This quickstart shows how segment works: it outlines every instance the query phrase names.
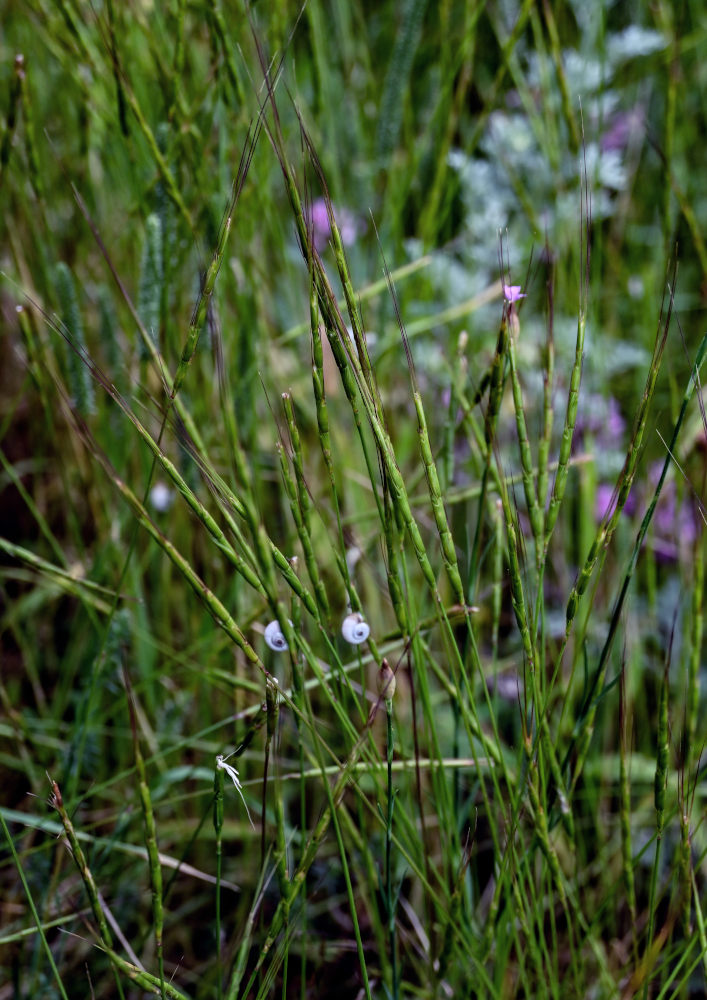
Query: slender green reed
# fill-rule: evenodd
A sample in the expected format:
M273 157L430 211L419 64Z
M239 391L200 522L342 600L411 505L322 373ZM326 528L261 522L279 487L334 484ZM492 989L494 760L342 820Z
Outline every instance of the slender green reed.
M24 869L22 862L19 856L13 839L4 817L3 810L0 810L0 822L17 872L20 878L45 955L60 995L64 1000L68 999L61 975L57 967L53 954L46 937L44 924L37 909Z
M133 692L126 672L125 677L136 767L145 834L145 843L148 855L152 893L152 912L161 996L166 997L165 986L163 943L164 919L162 873L157 840L155 819L143 755L141 748Z
M386 714L386 740L387 786L386 813L382 817L385 823L385 861L383 893L388 932L392 982L391 993L393 1000L398 1000L400 993L400 973L399 969L396 915L397 893L394 888L393 881L392 852L395 793L393 784L394 739L393 720L393 700L396 683L395 674L384 660L377 679L379 698L384 699Z

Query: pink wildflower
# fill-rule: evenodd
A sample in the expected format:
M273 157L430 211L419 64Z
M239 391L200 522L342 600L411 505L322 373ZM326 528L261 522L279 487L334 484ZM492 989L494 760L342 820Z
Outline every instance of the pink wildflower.
M331 235L331 230L328 207L325 198L319 197L312 202L310 210L310 223L312 227L315 248L321 253L326 247ZM355 216L345 208L336 210L336 216L343 246L351 245L357 238L359 227Z
M504 299L509 303L512 304L527 296L526 293L521 293L521 285L507 285L503 283L502 287Z

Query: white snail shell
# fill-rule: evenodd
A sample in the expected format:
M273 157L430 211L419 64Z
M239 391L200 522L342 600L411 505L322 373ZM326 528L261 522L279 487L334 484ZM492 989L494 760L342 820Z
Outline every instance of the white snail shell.
M269 648L275 651L283 651L288 649L288 644L282 631L280 624L277 620L272 620L266 627L264 633L265 642Z
M370 634L370 627L360 613L351 613L344 618L341 629L343 638L350 644L358 645L366 641Z

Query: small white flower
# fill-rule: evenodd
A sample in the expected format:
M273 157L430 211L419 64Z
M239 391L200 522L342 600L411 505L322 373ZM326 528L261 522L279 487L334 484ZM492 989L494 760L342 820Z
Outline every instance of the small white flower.
M217 769L223 770L230 777L234 784L238 793L241 798L246 810L250 824L255 829L253 822L251 817L242 791L242 787L237 769L233 766L227 763L223 755L217 755L216 760Z

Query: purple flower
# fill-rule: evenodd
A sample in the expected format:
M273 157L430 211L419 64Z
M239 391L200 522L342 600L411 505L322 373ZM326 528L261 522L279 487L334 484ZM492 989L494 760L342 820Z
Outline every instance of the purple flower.
M526 293L521 293L521 285L507 285L503 282L502 286L504 299L509 303L512 304L527 296Z
M587 435L593 437L597 446L610 450L620 448L625 428L625 422L618 402L611 396L607 399L599 394L591 394L580 399L580 407L576 423L576 444L583 443Z
M611 395L608 400L608 411L605 426L607 434L610 440L616 441L620 441L625 429L625 423L618 401Z
M326 247L331 236L331 229L328 209L326 200L322 197L314 200L311 205L309 219L313 234L315 249L321 253ZM354 215L346 209L341 209L336 212L336 219L343 245L348 246L354 242L358 234L358 224Z
M617 486L606 483L599 483L596 487L594 512L596 524L609 519L615 512L619 494ZM626 498L622 510L622 515L626 517L632 517L637 511L636 490L632 489Z
M597 523L601 522L612 514L616 504L617 496L614 491L613 487L606 483L602 483L597 486L595 498L595 519Z
M318 198L311 204L310 215L310 223L312 228L315 246L318 251L323 250L326 246L331 233L329 219L326 202L323 198Z
M601 138L601 151L623 151L628 144L632 136L638 137L643 130L645 113L642 106L638 105L627 111L619 111L610 121L608 129Z

